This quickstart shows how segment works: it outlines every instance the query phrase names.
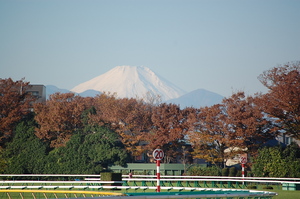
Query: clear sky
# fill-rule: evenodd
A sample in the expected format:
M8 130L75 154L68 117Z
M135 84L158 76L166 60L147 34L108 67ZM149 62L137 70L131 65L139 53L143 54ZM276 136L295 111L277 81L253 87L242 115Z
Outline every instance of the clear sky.
M0 0L0 78L12 78L17 81L23 77L32 84L54 85L60 88L71 89L77 85L98 76L119 65L145 66L167 79L188 92L201 88L229 97L234 92L243 90L250 95L256 92L265 92L266 90L257 79L258 75L271 68L288 62L300 60L300 0L141 0Z

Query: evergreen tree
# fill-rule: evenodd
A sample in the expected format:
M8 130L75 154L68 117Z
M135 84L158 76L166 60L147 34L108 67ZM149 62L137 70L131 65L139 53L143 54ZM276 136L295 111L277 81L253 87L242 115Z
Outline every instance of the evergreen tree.
M47 146L39 139L35 136L34 131L34 120L28 121L23 121L19 123L16 127L15 134L12 141L8 143L3 153L3 157L7 164L7 166L4 172L7 173L11 173L22 174L26 173L31 174L36 174L43 173L45 160L47 151Z
M275 147L265 147L260 150L258 156L254 159L253 170L252 168L254 176L267 177L291 177L300 178L300 161L299 157L300 149L296 143L292 143L292 144L286 147L285 149L279 146Z
M103 127L98 126L94 127L90 126L86 128L84 132L78 132L72 136L70 140L67 142L65 147L60 147L50 152L46 165L45 172L50 173L78 174L96 174L107 168L107 166L116 164L117 165L124 165L127 159L127 155L121 144L118 140L118 136L115 132Z

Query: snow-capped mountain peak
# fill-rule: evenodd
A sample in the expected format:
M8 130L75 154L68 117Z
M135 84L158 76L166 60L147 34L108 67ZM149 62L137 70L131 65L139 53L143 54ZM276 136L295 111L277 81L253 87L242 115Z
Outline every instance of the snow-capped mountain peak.
M123 98L137 98L141 99L145 97L148 92L155 95L159 95L163 102L170 99L177 98L186 93L186 92L165 79L161 77L148 68L144 66L118 66L105 73L90 80L80 84L72 89L70 91L77 93L81 93L87 90L94 90L102 92L116 93L118 97Z

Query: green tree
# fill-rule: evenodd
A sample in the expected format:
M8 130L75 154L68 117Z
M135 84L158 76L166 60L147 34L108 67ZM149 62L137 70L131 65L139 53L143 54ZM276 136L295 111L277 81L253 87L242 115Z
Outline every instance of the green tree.
M7 166L7 163L3 156L4 150L0 148L0 173L3 173L5 170Z
M282 149L279 147L265 147L260 150L259 151L258 157L254 159L253 170L253 172L255 176L266 177L287 177L287 169L285 161L281 158Z
M39 139L35 136L34 131L34 120L28 121L23 121L19 123L16 127L15 134L11 142L8 143L3 153L3 157L7 163L7 166L4 173L11 173L22 174L27 173L31 174L32 173L36 174L43 173L45 160L47 152L47 146Z
M108 167L110 165L125 165L127 158L127 154L118 140L118 135L113 131L105 127L94 126L90 126L86 128L84 132L79 132L75 133L67 143L65 147L60 147L50 152L45 171L49 173L55 173L55 172L71 174L97 174Z
M293 143L285 148L285 149L279 146L275 147L265 147L259 150L258 157L254 158L254 162L252 170L255 176L266 177L300 177L300 161L299 157L300 149L297 144Z
M283 156L286 160L288 168L288 176L294 178L299 178L300 176L300 149L299 145L294 142L291 143L291 144L287 146L285 150L283 152Z

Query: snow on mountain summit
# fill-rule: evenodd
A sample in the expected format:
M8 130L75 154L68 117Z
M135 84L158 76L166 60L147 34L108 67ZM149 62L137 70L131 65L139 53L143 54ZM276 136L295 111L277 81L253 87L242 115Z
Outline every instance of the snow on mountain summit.
M117 97L124 98L144 98L148 92L157 95L161 96L162 100L165 101L170 99L177 98L186 93L186 92L176 86L170 82L159 76L152 71L148 68L144 66L116 66L116 67L103 74L83 83L82 83L70 90L76 93L81 93L87 90L94 90L104 92L116 93Z

